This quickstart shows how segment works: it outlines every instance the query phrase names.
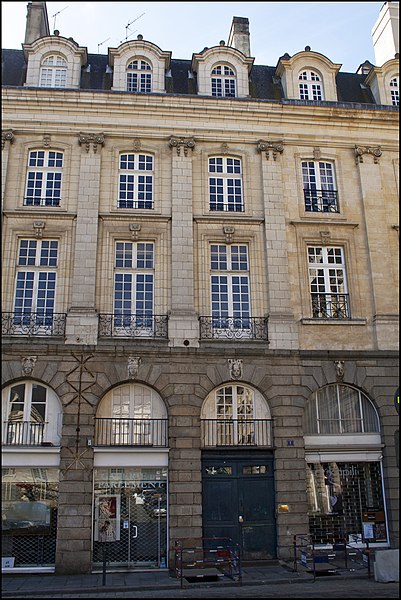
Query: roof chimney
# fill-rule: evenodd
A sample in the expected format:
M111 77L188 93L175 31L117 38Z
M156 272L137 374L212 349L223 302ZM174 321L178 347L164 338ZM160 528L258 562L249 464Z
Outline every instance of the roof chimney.
M233 17L230 33L228 39L227 45L235 48L242 52L245 56L250 57L250 41L249 22L248 18L238 17Z
M384 3L380 11L379 16L372 30L372 38L374 50L376 66L381 66L389 60L394 58L395 54L399 52L399 2L393 2L389 1Z
M37 39L44 36L49 36L50 32L47 11L46 2L28 2L27 9L25 39L24 43L29 44L33 42Z

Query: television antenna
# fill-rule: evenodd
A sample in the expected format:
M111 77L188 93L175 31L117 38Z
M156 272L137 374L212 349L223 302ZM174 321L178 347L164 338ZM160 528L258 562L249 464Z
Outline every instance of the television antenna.
M69 5L68 5L62 9L54 14L53 16L52 14L52 18L54 18L53 30L55 30L56 26L56 20L57 16L67 8L68 8Z
M130 36L134 34L137 30L134 31L129 34L128 35L128 31L130 26L131 25L142 17L142 16L147 13L143 13L127 24L125 28L126 30L126 36L123 41L122 39L120 42L121 43L125 42Z
M106 39L102 42L98 44L98 53L99 55L99 50L100 46L106 42L111 39L110 37Z

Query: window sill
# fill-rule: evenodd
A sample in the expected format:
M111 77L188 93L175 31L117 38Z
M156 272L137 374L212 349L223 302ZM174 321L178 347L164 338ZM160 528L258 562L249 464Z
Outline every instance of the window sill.
M301 318L300 320L301 324L306 325L331 325L350 326L354 326L367 325L367 318L336 319L311 318Z

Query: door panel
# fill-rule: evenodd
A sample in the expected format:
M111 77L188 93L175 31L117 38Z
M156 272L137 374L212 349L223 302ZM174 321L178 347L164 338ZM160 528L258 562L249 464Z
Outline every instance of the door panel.
M228 537L242 546L243 558L247 560L263 560L276 558L275 498L272 455L256 456L252 459L250 455L220 456L204 453L202 462L203 502L203 537Z

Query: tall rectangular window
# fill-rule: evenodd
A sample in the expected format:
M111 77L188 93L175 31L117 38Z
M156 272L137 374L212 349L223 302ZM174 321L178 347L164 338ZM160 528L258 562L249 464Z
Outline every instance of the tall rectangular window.
M211 244L211 299L212 321L213 327L225 329L230 328L239 329L250 328L250 305L249 267L248 260L248 249L246 245L225 245Z
M116 242L115 251L114 296L114 327L133 327L139 330L151 329L153 325L154 303L154 245L150 242Z
M29 153L27 173L26 192L25 194L24 205L29 206L59 206L61 201L61 194L63 163L63 152L44 150L34 150Z
M312 314L314 318L332 319L339 319L350 318L349 297L347 286L345 264L343 248L339 247L318 247L308 247L309 280L312 309Z
M151 155L139 154L120 154L119 175L119 187L118 208L148 209L152 209L154 205L153 194L153 179L154 175L153 168L153 158Z
M24 324L25 320L30 320L34 314L36 325L51 325L55 308L58 253L58 240L44 240L22 239L19 244L14 303L14 320Z
M221 157L209 158L209 189L210 211L244 212L244 207L242 185L242 171L240 159Z
M336 187L334 164L330 162L318 161L302 161L302 170L304 194L305 211L310 212L339 212L338 199L338 193Z

